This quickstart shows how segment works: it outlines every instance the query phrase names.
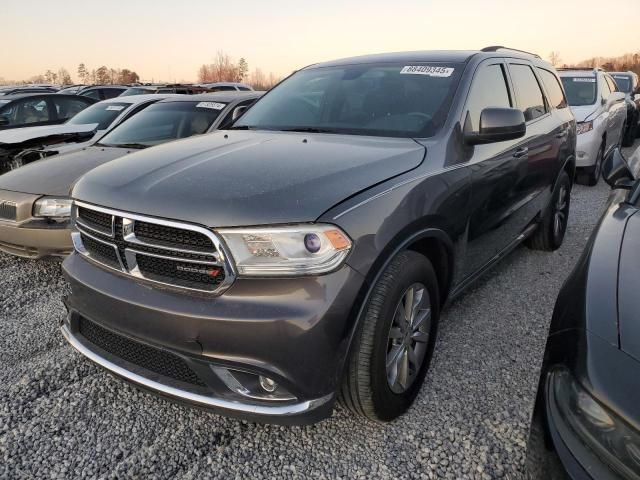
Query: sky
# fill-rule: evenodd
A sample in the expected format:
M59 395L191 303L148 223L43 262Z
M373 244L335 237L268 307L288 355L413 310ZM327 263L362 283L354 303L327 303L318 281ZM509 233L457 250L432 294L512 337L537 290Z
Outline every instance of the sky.
M255 68L281 76L311 63L362 54L414 50L449 49L478 49L488 45L504 45L535 52L547 59L551 51L559 51L563 62L570 63L597 56L615 56L640 50L639 0L444 0L322 0L313 2L301 0L188 0L184 1L170 0L0 0L3 40L0 46L0 79L19 80L62 67L68 68L75 80L78 63L84 62L90 69L102 66L134 69L144 81L196 81L198 66L211 61L220 49L236 60L244 56L251 70Z

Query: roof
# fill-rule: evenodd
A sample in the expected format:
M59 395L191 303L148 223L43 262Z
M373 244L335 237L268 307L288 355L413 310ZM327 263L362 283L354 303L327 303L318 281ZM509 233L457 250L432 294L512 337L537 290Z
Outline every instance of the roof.
M11 101L20 99L25 97L34 96L54 96L57 98L66 96L70 97L77 98L76 95L70 94L60 94L56 92L25 92L23 93L14 94L6 95L1 95L0 100L7 100Z
M458 64L468 62L472 57L479 56L483 58L498 57L511 57L527 59L537 64L548 63L534 54L504 47L490 47L490 49L485 51L479 50L443 50L417 51L386 53L352 57L310 65L308 68L373 63L400 63L423 62L446 63Z
M191 95L180 95L170 96L172 97L162 101L160 103L175 102L213 101L224 102L226 103L234 101L241 101L249 99L258 98L266 92L260 91L225 91L223 92L218 92L206 93ZM157 97L159 95L148 95L151 96Z
M144 94L140 95L131 95L123 97L115 97L97 102L101 104L118 103L140 104L152 100L159 101L167 98L180 97L185 95L173 94Z
M204 82L197 85L218 86L228 86L241 87L239 86L251 88L249 85L243 83L235 82Z

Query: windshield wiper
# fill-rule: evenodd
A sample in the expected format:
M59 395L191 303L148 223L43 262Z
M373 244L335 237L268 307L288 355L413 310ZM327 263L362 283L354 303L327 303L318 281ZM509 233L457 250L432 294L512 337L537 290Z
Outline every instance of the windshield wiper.
M344 133L344 130L338 129L325 128L311 127L293 127L291 128L286 128L280 129L280 131L289 132L317 133Z
M137 143L122 143L124 144L107 145L103 145L109 147L121 148L142 149L147 148L150 146L145 144Z

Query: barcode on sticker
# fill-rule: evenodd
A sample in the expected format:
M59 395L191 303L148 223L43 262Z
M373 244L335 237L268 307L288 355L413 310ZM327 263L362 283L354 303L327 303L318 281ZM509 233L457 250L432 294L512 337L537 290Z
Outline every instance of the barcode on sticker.
M225 104L216 102L199 102L196 106L196 107L213 109L218 110L222 110L225 106Z
M110 105L112 106L107 106L106 111L120 111L124 109L124 106L114 105Z
M575 82L582 82L591 83L595 83L595 78L584 78L576 77L572 79Z
M415 66L404 66L400 72L402 74L415 74L431 76L436 77L449 77L454 71L454 67L438 67L432 66L419 65Z

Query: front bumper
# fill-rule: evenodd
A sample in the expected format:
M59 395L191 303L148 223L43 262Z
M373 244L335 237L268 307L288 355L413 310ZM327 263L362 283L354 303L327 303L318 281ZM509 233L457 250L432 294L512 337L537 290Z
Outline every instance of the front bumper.
M70 294L64 299L70 313L62 328L63 335L81 353L116 374L138 385L177 400L217 410L222 414L272 423L313 423L330 415L354 326L352 311L363 282L362 276L347 266L329 275L289 279L240 279L219 298L204 294L191 294L158 287L96 266L78 254L72 254L64 261L63 270L70 284ZM82 335L76 324L86 319L137 344L149 346L183 359L203 382L203 386L194 388L148 370L101 349ZM219 367L272 378L295 398L287 400L257 400L231 390L212 373Z
M68 219L51 220L32 216L34 202L42 196L6 191L0 191L0 201L10 202L16 209L16 219L6 219L0 218L0 251L21 257L32 258L40 258L46 256L63 256L69 254L73 248L71 237L70 223Z
M576 167L580 168L591 167L595 165L598 152L602 142L602 136L597 128L590 131L577 136L576 153Z

